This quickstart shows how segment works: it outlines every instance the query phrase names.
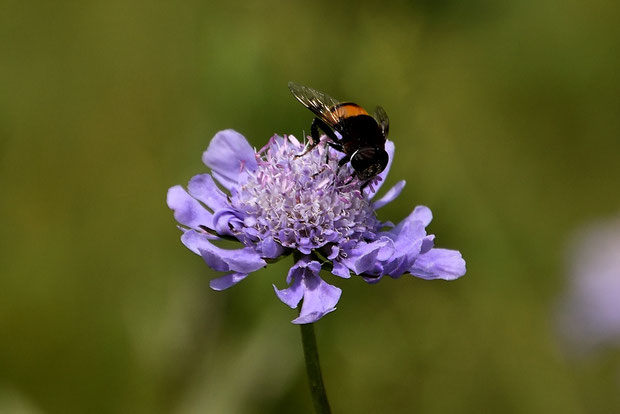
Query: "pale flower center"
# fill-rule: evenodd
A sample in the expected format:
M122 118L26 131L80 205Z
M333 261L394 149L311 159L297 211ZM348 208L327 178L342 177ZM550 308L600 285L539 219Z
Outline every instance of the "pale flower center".
M378 224L373 210L366 199L361 196L359 179L353 177L348 167L338 168L337 152L331 150L327 161L326 149L322 144L302 157L294 157L302 152L304 147L292 138L273 142L259 161L257 170L250 174L246 182L233 197L232 205L246 214L244 233L257 240L270 236L285 247L310 249L320 247L329 242L338 241L338 243L352 239L360 239L368 230L373 231Z

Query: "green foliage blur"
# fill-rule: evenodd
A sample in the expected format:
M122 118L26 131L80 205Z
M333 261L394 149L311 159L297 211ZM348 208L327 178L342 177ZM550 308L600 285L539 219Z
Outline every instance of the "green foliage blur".
M616 349L578 358L566 353L554 329L553 307L565 283L567 243L576 228L594 219L616 215L620 209L620 7L617 2L452 0L343 3L323 1L202 2L132 1L30 2L2 1L0 34L0 413L312 413L298 327L289 323L297 314L276 299L271 284L284 287L288 259L261 271L224 293L210 290L207 282L216 275L182 245L165 197L167 189L207 170L199 159L212 136L220 129L235 128L260 148L273 133L301 135L309 130L311 114L292 98L286 86L290 79L371 108L380 103L387 110L397 151L387 186L405 178L408 183L399 199L379 212L383 220L401 221L418 203L431 207L436 218L430 227L438 246L461 250L467 262L468 274L456 282L429 282L406 276L371 286L356 278L345 280L326 275L326 280L343 288L338 310L321 320L316 327L326 385L334 413L620 413L620 355Z

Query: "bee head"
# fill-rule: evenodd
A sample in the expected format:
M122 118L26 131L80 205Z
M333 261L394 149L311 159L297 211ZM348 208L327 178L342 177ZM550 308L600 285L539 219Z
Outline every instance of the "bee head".
M387 165L389 157L387 153L384 149L373 147L364 147L366 148L361 148L354 152L351 158L351 165L360 180L367 180L374 177L383 171Z

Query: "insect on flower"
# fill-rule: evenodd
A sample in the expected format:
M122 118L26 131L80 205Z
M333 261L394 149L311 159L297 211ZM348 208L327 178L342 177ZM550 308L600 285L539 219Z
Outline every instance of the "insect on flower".
M315 113L310 144L306 147L292 135L274 136L257 152L242 135L233 130L220 131L214 136L201 159L211 172L193 176L185 190L180 184L169 188L167 199L182 232L181 241L190 250L201 257L211 269L225 274L209 282L213 290L224 290L235 285L256 271L281 258L292 256L294 262L285 279L288 286L282 289L273 286L276 296L289 307L296 308L302 303L299 315L293 322L299 324L313 323L336 309L342 290L323 279L331 276L346 279L356 276L371 284L378 283L385 275L396 279L407 273L426 280L453 280L465 275L466 265L459 251L434 247L434 234L428 234L426 228L432 220L431 209L419 205L398 224L380 221L375 211L395 200L405 186L405 180L399 181L378 200L373 199L384 183L394 156L395 144L387 139L388 119L383 109L377 108L376 119L356 104L338 102L324 94L291 82L289 87L298 100ZM240 242L240 248L230 250L219 247L217 243L224 239ZM319 136L319 127L326 133L326 137Z
M320 141L319 128L329 137L327 144L346 155L339 162L339 168L350 161L351 166L360 180L370 180L385 169L389 160L385 147L389 129L389 119L384 109L378 106L373 117L362 107L352 102L339 102L330 96L326 94L294 82L289 82L289 88L296 99L313 112L316 116L312 122L310 142L301 156L305 155L318 145ZM340 139L336 134L341 135Z

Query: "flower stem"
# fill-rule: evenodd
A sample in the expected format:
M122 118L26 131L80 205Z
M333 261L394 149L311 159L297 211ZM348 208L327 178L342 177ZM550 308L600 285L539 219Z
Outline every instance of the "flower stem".
M299 325L301 328L302 341L308 378L312 399L316 414L330 414L331 412L327 398L321 372L313 323Z

